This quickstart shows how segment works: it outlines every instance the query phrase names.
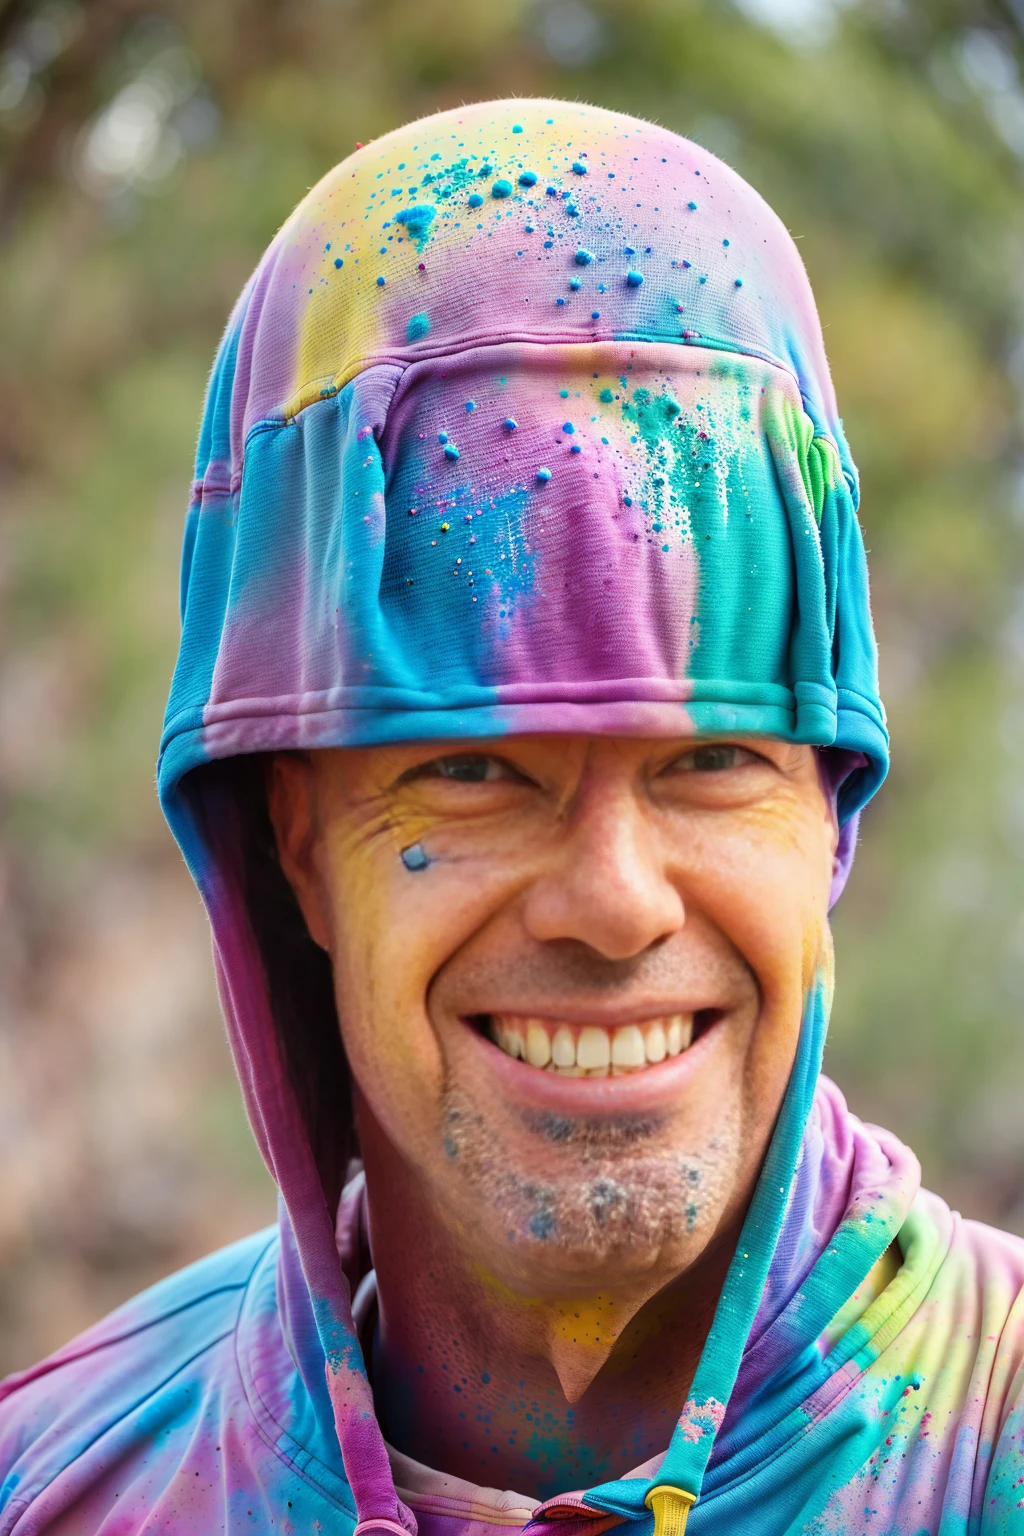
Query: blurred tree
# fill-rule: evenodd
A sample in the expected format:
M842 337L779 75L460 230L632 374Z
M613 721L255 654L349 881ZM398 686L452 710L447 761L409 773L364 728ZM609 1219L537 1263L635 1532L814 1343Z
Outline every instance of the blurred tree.
M1024 1228L1024 1034L1024 780L1024 502L1021 467L1024 0L510 0L500 8L475 0L89 0L8 0L0 5L0 601L0 1057L17 1036L16 1067L63 1040L57 1024L37 1032L39 979L88 926L101 873L131 863L153 908L185 884L153 803L151 766L176 638L175 553L203 382L221 325L260 251L302 192L354 145L422 112L507 93L582 97L658 120L703 142L758 186L798 237L817 292L849 436L859 463L894 753L892 780L866 818L857 871L835 919L840 977L829 1065L859 1110L885 1121L920 1151L928 1180L972 1213ZM205 1059L171 1126L199 1160L174 1214L161 1205L160 1269L216 1232L196 1190L217 1171L221 1213L252 1177L239 1111L225 1109L225 1063ZM23 1208L22 1275L44 1250L66 1264L85 1222L60 1224L72 1188L60 1167ZM29 1098L20 1119L0 1096L0 1136L25 1157L34 1100L53 1090L45 1073L30 1091L14 1070L3 1093ZM122 1169L89 1154L89 1219L118 1206ZM78 1273L88 1312L98 1264L126 1293L139 1277L114 1247ZM94 1070L68 1076L91 1148L101 1095ZM58 1213L43 1230L33 1212L41 1197ZM21 1319L18 1355L36 1352ZM145 1200L124 1222L143 1231Z

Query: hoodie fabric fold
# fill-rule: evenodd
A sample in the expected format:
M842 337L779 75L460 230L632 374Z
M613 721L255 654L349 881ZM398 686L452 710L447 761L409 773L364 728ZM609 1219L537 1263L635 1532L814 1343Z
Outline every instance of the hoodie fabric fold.
M220 997L253 1131L281 1193L281 1226L159 1286L42 1366L0 1387L0 1533L285 1530L489 1535L492 1526L635 1527L638 1536L729 1532L1021 1530L1021 1244L959 1223L938 1200L917 1194L914 1159L892 1139L859 1126L820 1073L832 982L823 974L809 991L793 1075L696 1376L665 1455L629 1476L529 1508L513 1493L474 1489L391 1452L377 1423L352 1300L373 1292L357 1181L338 1204L348 1113L324 1139L298 1082L251 899L251 829L226 768L273 751L556 732L678 738L713 733L762 734L819 747L842 825L834 894L850 868L858 814L885 776L888 759L853 463L839 421L812 295L796 248L778 218L734 172L698 146L653 125L580 104L519 100L466 107L412 124L355 153L314 187L276 237L233 311L210 381L185 532L181 584L182 636L157 768L161 802L209 911Z

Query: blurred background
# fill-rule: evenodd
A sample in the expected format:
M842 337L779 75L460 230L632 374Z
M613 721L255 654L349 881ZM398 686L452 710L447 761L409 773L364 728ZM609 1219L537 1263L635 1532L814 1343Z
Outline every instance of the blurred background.
M893 775L865 819L854 877L837 913L838 995L827 1065L858 1112L899 1132L922 1156L926 1180L966 1213L1024 1232L1024 346L1024 0L400 0L0 0L0 1373L31 1362L151 1280L274 1217L274 1197L243 1118L214 997L204 916L156 805L152 766L175 648L178 546L205 377L232 301L280 222L310 184L355 146L418 114L489 96L535 93L586 99L657 120L711 148L762 190L798 239L818 296L847 431L863 472L863 508L893 745Z

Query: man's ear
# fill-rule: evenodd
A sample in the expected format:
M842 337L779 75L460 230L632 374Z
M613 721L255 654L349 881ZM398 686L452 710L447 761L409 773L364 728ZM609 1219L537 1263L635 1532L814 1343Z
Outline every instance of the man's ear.
M293 891L312 939L322 949L329 952L331 929L325 891L315 856L319 835L316 776L309 753L276 754L271 761L267 784L268 811L274 831L280 865Z

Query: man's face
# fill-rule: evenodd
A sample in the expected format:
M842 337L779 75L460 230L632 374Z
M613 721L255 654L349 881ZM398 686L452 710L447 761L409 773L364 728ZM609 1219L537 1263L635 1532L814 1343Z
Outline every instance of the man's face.
M417 1188L417 1196L486 1274L520 1294L544 1295L622 1275L679 1273L741 1217L774 1124L794 1057L806 992L831 956L826 913L837 827L812 749L764 739L654 741L553 736L318 752L275 760L270 803L282 859L313 936L331 954L341 1030L354 1077L363 1149L386 1143Z

